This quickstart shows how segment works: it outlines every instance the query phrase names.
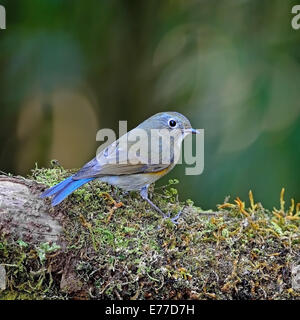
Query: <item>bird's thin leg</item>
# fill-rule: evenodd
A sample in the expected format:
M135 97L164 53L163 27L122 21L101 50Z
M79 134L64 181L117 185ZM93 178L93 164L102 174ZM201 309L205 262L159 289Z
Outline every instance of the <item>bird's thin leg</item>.
M147 185L141 189L140 193L141 197L149 203L151 207L161 214L162 214L163 218L169 218L170 214L168 213L167 215L160 210L148 197L148 189L149 185Z
M170 218L170 213L166 214L162 212L162 210L157 207L148 197L148 191L149 185L147 185L141 189L140 193L141 197L149 203L152 208L153 208L162 215L164 219L169 218ZM178 212L178 213L175 217L170 219L174 224L178 224L178 220L182 213L182 210Z

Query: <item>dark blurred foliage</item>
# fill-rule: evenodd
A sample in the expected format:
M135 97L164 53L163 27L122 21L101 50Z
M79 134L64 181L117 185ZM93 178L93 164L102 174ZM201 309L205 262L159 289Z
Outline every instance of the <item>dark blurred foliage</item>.
M25 175L37 162L39 166L48 166L51 159L58 159L64 167L79 167L92 158L99 143L95 138L97 130L104 127L118 130L118 120L128 120L129 130L154 113L166 110L180 111L190 118L194 128L205 128L205 169L201 176L184 176L184 165L179 166L159 183L164 183L171 178L179 178L181 199L190 198L205 209L221 202L227 194L245 198L249 189L253 190L255 198L268 206L276 204L281 187L285 187L288 195L300 199L299 159L300 149L300 32L291 28L291 8L298 1L278 0L148 0L86 0L0 0L7 13L7 30L0 30L0 142L0 170Z

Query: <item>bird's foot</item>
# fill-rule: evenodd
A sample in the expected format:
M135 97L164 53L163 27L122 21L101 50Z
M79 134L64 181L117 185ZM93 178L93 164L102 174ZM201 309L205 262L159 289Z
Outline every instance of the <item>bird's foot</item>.
M180 217L182 213L182 210L180 210L176 216L172 218L170 218L170 213L165 214L163 215L163 219L170 219L170 220L173 224L178 225L178 220Z
M183 210L179 211L177 215L175 217L171 218L170 217L170 213L165 213L152 202L148 197L148 187L150 186L146 186L142 188L140 192L141 197L149 203L151 207L161 214L163 216L163 220L168 219L170 219L171 222L176 225L178 224L178 219L179 219L181 215Z
M170 221L174 223L176 225L178 225L178 220L180 217L182 213L182 210L180 210L176 216L170 219Z
M169 211L166 215L164 212L163 217L163 219L167 219L170 218L170 214Z

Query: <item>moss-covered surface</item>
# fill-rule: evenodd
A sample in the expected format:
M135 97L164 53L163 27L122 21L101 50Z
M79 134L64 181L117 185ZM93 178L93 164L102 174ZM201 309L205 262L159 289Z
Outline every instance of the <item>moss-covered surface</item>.
M159 189L151 189L152 200L163 210L175 214L183 208L183 214L177 226L164 219L135 193L126 194L119 190L112 190L111 186L98 182L87 184L75 192L59 206L51 210L51 215L63 214L64 240L67 245L63 250L55 244L44 243L36 247L18 239L0 239L0 264L4 264L7 275L7 287L5 291L0 292L0 299L258 299L300 299L300 293L292 283L292 269L299 264L300 240L299 234L300 216L300 204L296 205L291 200L291 206L285 207L283 190L279 199L278 208L270 212L254 201L250 191L246 204L239 199L233 201L225 200L224 204L218 205L215 213L203 212L190 201L183 203L178 201L178 195L174 185L178 181L170 181L170 185ZM58 166L51 169L34 169L31 178L39 183L52 186L71 174Z

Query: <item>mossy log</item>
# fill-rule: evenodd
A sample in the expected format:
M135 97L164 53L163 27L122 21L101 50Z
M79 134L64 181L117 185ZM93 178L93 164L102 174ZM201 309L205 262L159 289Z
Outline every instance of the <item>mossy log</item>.
M32 244L37 244L45 242L53 242L62 244L60 239L63 229L58 217L51 216L49 206L46 202L39 198L43 186L31 180L19 177L2 176L0 178L0 232L3 234L9 235Z
M77 190L57 207L51 207L50 200L39 199L41 192L65 178L72 172L56 166L50 169L35 169L29 178L0 175L0 299L300 299L300 263L299 259L300 241L300 205L295 205L294 199L286 209L282 191L279 203L280 208L269 211L259 203L255 203L251 191L249 195L249 207L238 198L231 202L227 199L217 207L217 211L204 211L194 205L191 199L181 203L175 185L178 181L170 179L170 185L150 190L151 198L161 209L174 215L182 208L183 212L178 225L173 225L169 219L164 219L144 202L137 193L126 194L121 191L101 182L90 183Z
M5 239L7 244L17 240L18 245L21 249L23 246L33 248L39 248L36 253L40 253L39 259L43 261L44 255L52 251L52 244L55 244L54 249L57 250L65 251L66 247L66 242L63 238L63 216L58 211L54 212L49 203L40 198L41 190L45 189L45 186L34 181L20 177L15 177L2 175L0 178L0 238ZM60 289L63 291L75 291L79 288L75 286L79 283L70 267L70 258L66 259L62 257L62 273ZM5 269L2 268L2 291L6 286L3 278L3 273ZM6 266L4 258L1 262ZM20 254L19 250L13 254ZM70 283L65 279L69 277ZM12 295L12 297L17 297L17 295ZM33 298L35 294L33 291Z

